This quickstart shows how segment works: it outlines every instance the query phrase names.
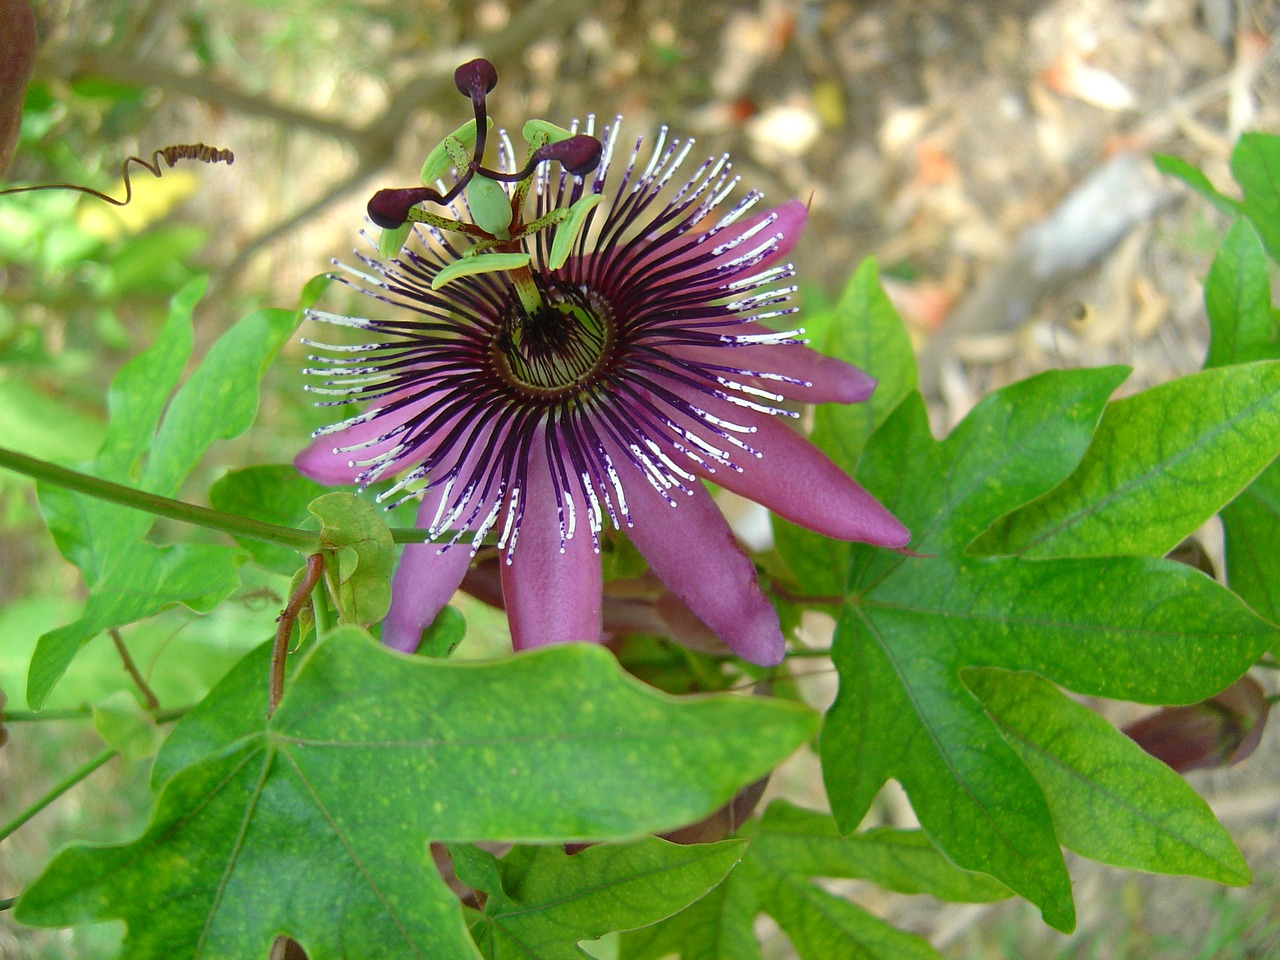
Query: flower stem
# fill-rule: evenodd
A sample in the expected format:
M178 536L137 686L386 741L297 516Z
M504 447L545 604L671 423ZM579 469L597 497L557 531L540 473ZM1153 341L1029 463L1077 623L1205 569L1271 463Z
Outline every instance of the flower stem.
M148 710L154 714L161 707L158 699L141 673L126 646L118 628L112 627L107 632L116 648L125 669L143 696Z
M0 466L51 484L156 515L228 533L293 548L308 554L319 548L318 537L313 533L225 513L129 487L23 455L0 447Z
M324 570L324 554L316 553L308 557L304 574L298 586L291 595L286 606L280 615L272 652L269 685L268 718L273 714L284 693L285 671L290 637L298 615L320 581Z
M117 755L118 751L111 748L99 754L64 778L2 828L0 828L0 841L6 839L18 829L69 790Z
M333 627L333 621L328 603L328 595L326 586L323 577L315 584L312 594L312 603L316 629L317 640L322 640Z

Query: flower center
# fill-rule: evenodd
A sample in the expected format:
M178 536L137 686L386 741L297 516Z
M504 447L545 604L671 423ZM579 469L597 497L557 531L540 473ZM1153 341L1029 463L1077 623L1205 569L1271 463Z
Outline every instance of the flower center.
M493 346L493 355L500 373L507 382L525 392L543 396L559 396L581 386L592 379L606 363L612 350L615 338L613 313L603 299L587 290L563 288L544 292L541 305L529 312L514 295L504 314L500 333Z

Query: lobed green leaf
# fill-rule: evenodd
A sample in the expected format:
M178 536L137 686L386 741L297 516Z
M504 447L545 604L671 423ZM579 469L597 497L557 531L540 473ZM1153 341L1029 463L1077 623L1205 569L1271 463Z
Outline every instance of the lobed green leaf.
M1163 555L1245 488L1280 451L1280 362L1261 362L1203 371L1109 404L1086 456L1072 476L1046 496L1012 514L977 540L973 549L987 553L1010 553L1032 558L1059 556Z
M1224 827L1182 777L1146 752L1090 709L1065 697L1051 684L1033 674L975 671L966 673L966 681L1044 789L1062 843L1070 849L1101 862L1131 869L1200 876L1226 884L1243 885L1250 881L1249 868Z

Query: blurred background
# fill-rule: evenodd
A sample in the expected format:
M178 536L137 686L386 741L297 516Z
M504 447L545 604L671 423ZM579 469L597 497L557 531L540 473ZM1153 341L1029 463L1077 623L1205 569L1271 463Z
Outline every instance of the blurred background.
M1150 153L1177 154L1229 192L1229 148L1243 129L1280 130L1280 6L1272 0L754 0L750 2L422 0L34 0L42 43L8 185L72 181L121 196L120 163L169 145L201 142L235 151L234 167L182 163L156 179L134 166L135 202L121 210L68 191L0 198L0 444L65 463L90 458L103 436L105 387L122 362L151 341L173 292L196 274L211 277L210 295L197 311L197 354L235 319L258 306L294 307L303 283L355 246L366 200L378 187L413 185L426 150L471 114L452 84L453 68L476 55L493 60L501 77L489 105L498 125L623 114L628 135L651 135L663 123L710 155L729 151L746 187L810 203L812 225L795 255L807 310L830 303L863 257L877 257L888 289L921 348L922 374L940 428L955 422L986 391L1045 367L1124 362L1136 368L1128 392L1199 368L1207 339L1200 286L1226 219L1150 166ZM1266 744L1242 769L1197 776L1256 871L1255 887L1229 892L1199 881L1144 878L1073 862L1082 929L1070 938L1047 932L1024 905L957 907L846 884L841 891L931 941L950 958L1023 957L1280 958L1280 808L1275 745ZM75 615L81 589L77 573L57 557L39 519L31 483L0 473L0 685L18 707L34 637ZM247 580L244 594L211 619L164 615L126 632L166 704L186 704L260 635L279 604L276 582ZM146 767L106 769L0 848L0 897L18 892L57 844L71 836L119 839L138 827ZM311 408L301 390L302 348L295 346L268 373L259 425L192 478L195 500L227 466L287 460L327 416ZM0 820L100 748L83 723L14 725L0 759ZM110 956L120 937L114 928L49 933L20 931L0 912L0 959ZM122 686L115 651L95 641L60 690L57 708L74 709ZM769 957L791 956L782 935L764 929ZM910 811L890 798L881 816L902 823Z

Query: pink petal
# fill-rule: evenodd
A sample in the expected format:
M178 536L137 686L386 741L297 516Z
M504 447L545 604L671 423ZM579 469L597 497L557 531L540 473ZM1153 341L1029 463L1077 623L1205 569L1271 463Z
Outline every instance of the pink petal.
M740 472L724 466L716 466L715 471L697 470L714 482L763 505L784 518L827 536L895 548L906 547L911 533L869 493L848 476L814 445L789 427L781 418L763 414L688 389L684 391L690 401L731 422L755 428L753 433L737 434L747 445L764 454L760 458L726 444L702 427L698 432L730 452L731 461L742 468Z
M534 440L523 497L526 505L514 550L504 554L501 573L504 599L515 649L520 650L558 642L579 641L600 642L602 635L602 577L601 562L590 535L585 501L577 491L571 492L576 501L578 527L574 536L567 540L561 553L561 532L554 487L541 435Z
M385 645L404 652L417 650L422 632L445 606L459 587L471 563L470 546L464 541L444 548L438 543L407 544L404 548L393 578L391 607L382 625L382 641ZM426 494L417 514L417 525L424 528L431 523L439 507L440 490L433 490Z
M351 484L357 482L357 475L367 468L351 465L352 460L368 460L392 448L400 438L390 439L361 450L342 453L336 452L335 448L363 443L389 432L437 402L437 398L429 396L409 404L398 410L376 416L372 420L356 424L339 431L318 437L294 458L294 465L302 474L317 482L329 485ZM389 403L406 396L406 392L389 395L382 403ZM425 443L419 452L423 457L430 448ZM400 466L410 466L415 460L404 460Z
M740 219L697 245L692 242L697 235L684 234L656 244L637 261L637 267L654 265L663 270L663 283L706 274L708 278L697 286L718 286L726 280L724 275L716 275L712 272L755 250L778 233L782 236L760 262L747 269L752 273L762 271L784 259L795 246L807 220L807 207L794 199L768 211ZM708 256L712 250L747 234L770 216L775 216L775 221L736 245L713 257ZM714 222L707 222L708 231L714 226ZM685 269L679 269L686 261L690 265Z
M769 379L745 378L747 384L782 396L787 399L808 403L834 402L847 404L863 402L871 396L878 381L857 367L798 344L761 344L755 345L672 348L672 353L701 365L729 366L752 372L776 374L801 381L797 384ZM759 323L745 323L726 330L725 335L757 335L772 332Z
M780 664L785 654L785 645L776 612L759 587L754 564L743 552L709 493L697 484L691 497L677 492L675 509L646 481L637 476L627 486L627 503L635 524L627 534L661 580L681 600L741 658L765 666Z

